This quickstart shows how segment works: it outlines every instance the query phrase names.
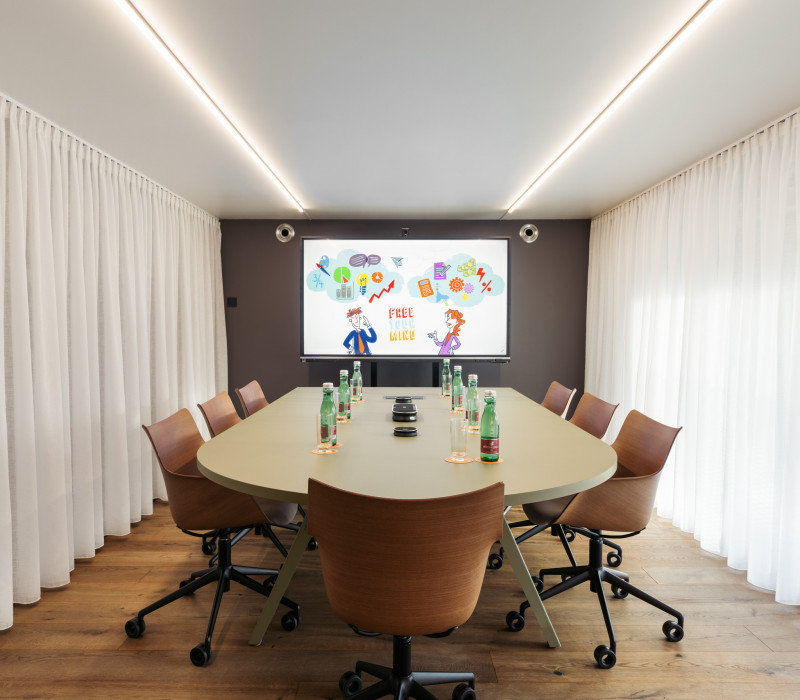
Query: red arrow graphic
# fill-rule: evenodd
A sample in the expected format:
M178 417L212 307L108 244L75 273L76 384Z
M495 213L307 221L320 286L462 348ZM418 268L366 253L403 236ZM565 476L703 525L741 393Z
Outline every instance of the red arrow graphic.
M370 297L369 302L370 304L375 299L381 297L384 292L389 292L393 289L395 281L393 279L388 287L381 290L379 294L374 294Z

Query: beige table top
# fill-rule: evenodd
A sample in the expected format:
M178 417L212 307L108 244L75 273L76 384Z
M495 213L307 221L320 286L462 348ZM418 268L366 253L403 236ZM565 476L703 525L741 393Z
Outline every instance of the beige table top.
M352 407L352 423L338 426L339 452L329 455L313 454L315 418L321 404L321 387L296 388L202 446L197 455L199 470L211 480L244 493L302 504L307 503L307 480L311 477L343 489L372 496L406 499L439 497L472 491L502 480L505 484L505 505L515 505L563 496L590 488L610 478L616 469L616 455L610 446L579 429L513 389L497 388L497 412L500 425L500 455L503 461L493 465L477 462L454 464L444 461L449 454L449 399L442 398L438 388L364 388L364 403ZM383 396L410 396L417 396L418 418L417 423L393 423L391 415L393 401ZM393 428L397 425L417 425L418 437L394 437ZM476 458L479 450L479 435L468 435L468 456Z

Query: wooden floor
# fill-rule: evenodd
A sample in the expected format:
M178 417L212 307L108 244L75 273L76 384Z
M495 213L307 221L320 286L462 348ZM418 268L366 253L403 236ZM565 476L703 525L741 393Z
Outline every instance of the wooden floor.
M325 597L317 554L307 552L289 592L303 608L299 629L288 634L274 620L261 647L248 647L247 640L264 599L237 586L226 595L213 641L214 658L206 668L196 668L189 662L189 650L203 639L212 593L208 588L147 616L147 632L139 639L127 639L123 623L143 607L173 588L188 572L206 565L200 547L173 526L166 504L155 503L155 514L136 526L128 537L110 537L94 559L78 561L69 587L44 592L40 603L15 608L15 626L0 635L0 697L209 698L219 696L287 699L340 698L337 679L359 659L390 663L391 638L359 638L332 615ZM470 622L446 639L414 639L414 668L475 671L479 699L574 698L800 698L800 608L775 604L772 595L746 583L744 574L729 570L721 559L702 551L692 538L656 517L642 535L624 542L624 569L634 583L681 610L687 618L683 642L667 643L660 630L666 615L635 599L609 600L618 639L618 663L611 671L596 668L592 650L607 639L596 599L585 584L546 603L562 643L561 649L547 649L534 618L517 634L506 629L505 614L521 602L521 591L509 566L487 572L481 598ZM524 557L532 567L564 565L564 555L557 540L545 532L521 545ZM264 539L249 534L235 549L236 562L259 566L275 566L280 558ZM449 699L452 687L440 685L438 696ZM575 547L579 562L585 557L585 543Z

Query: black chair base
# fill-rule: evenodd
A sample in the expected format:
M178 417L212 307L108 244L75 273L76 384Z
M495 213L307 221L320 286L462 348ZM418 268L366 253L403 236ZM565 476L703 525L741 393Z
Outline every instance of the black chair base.
M204 666L210 661L212 653L211 640L224 593L229 590L232 580L268 598L271 589L255 581L251 576L277 576L278 570L234 565L231 561L231 547L243 532L252 528L245 528L241 531L221 530L214 532L220 548L211 566L204 570L193 572L188 579L181 582L178 589L139 611L137 615L126 622L125 630L128 637L135 638L141 637L146 627L144 617L158 609L207 585L216 582L217 587L204 641L190 651L190 659L195 666ZM280 602L289 609L280 622L287 631L295 629L300 623L299 606L288 598L282 597ZM237 535L232 538L234 531Z
M589 564L585 566L560 567L540 570L539 577L533 579L543 601L588 581L592 591L597 594L609 639L609 645L599 645L594 652L595 660L600 668L612 668L616 662L616 640L602 583L609 583L615 598L624 598L631 595L677 618L677 623L669 620L664 623L662 630L669 642L679 642L684 636L684 617L680 612L643 591L630 583L627 574L617 571L611 571L605 568L602 561L604 540L601 531L573 528L589 538ZM524 614L530 604L525 600L517 611L510 611L506 618L507 625L513 631L520 631L524 626ZM543 579L549 575L560 576L563 581L543 591Z
M452 693L453 700L474 700L476 696L474 689L474 673L438 672L415 672L411 670L411 638L407 636L394 636L393 641L393 667L387 667L363 661L357 661L354 672L347 672L340 678L340 688L346 697L361 700L372 700L392 695L396 700L411 698L422 700L437 700L435 696L423 686L450 683L459 683ZM362 689L361 672L365 672L380 679L378 683Z

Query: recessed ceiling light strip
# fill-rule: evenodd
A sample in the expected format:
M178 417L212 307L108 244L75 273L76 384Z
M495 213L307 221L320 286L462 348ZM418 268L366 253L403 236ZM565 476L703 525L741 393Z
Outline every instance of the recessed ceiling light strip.
M144 17L130 0L116 0L118 5L185 82L195 93L212 113L266 173L275 185L298 211L308 216L304 208L275 173L266 161L210 96L197 80Z
M528 186L511 204L501 218L513 212L533 191L540 184L547 178L562 161L620 106L669 55L718 8L724 0L707 0L680 29L628 83L608 104L533 180Z

